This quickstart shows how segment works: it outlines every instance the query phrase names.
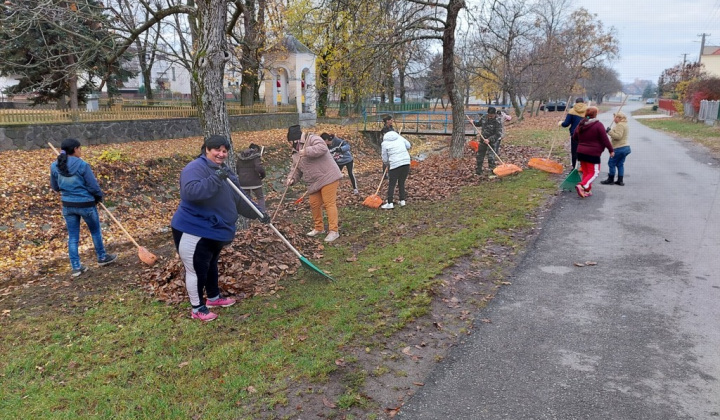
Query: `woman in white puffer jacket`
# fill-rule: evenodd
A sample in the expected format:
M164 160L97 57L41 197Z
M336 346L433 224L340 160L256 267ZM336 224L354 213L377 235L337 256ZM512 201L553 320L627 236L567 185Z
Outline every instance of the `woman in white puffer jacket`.
M406 202L405 182L409 173L411 159L408 150L412 147L410 142L396 132L390 131L383 136L383 141L381 144L381 151L383 163L389 168L389 183L387 195L387 203L380 207L384 209L394 209L393 199L396 183L399 188L399 202L400 206L404 206Z

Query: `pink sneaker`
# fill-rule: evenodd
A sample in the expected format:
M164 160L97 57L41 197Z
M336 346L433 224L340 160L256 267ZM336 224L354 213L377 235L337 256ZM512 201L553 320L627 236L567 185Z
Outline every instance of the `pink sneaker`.
M578 194L581 198L583 198L587 197L587 195L583 187L579 184L576 185L576 190Z
M191 318L194 319L198 319L202 321L208 322L213 320L217 318L219 316L205 308L193 313L191 309Z
M206 300L206 306L211 307L229 307L235 304L237 300L230 298L220 297L214 301L210 300Z

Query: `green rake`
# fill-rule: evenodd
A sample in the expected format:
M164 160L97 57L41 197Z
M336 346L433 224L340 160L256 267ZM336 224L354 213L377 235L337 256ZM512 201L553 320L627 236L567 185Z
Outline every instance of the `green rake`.
M268 224L277 235L281 238L285 245L293 251L299 259L302 265L308 269L321 275L322 276L327 278L332 281L336 280L328 275L313 264L296 249L277 229L272 223ZM251 206L256 213L262 217L262 213L254 204L230 179L225 179L228 183L240 196L247 204Z
M574 168L566 178L561 185L561 189L564 190L570 191L574 190L577 184L581 182L581 177L577 169L578 168Z

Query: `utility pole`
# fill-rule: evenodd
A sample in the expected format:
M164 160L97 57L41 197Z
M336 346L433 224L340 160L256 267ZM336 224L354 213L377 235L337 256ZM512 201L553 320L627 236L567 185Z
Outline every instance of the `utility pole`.
M698 64L702 63L701 62L701 60L704 50L706 36L711 36L711 34L701 33L703 34L697 35L701 37L701 44L700 53L698 59Z

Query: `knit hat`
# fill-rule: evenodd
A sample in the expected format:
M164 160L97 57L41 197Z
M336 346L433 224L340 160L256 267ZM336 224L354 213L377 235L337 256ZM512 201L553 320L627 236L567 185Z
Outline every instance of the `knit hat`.
M584 101L585 100L581 97L577 97L579 98L576 98L575 103L583 103Z
M203 146L205 150L213 149L217 149L223 146L227 147L225 148L230 150L230 144L228 140L224 136L220 135L212 135L206 139Z
M292 141L291 142L300 140L302 136L302 130L300 125L294 125L289 127L288 131L287 136L288 141Z

